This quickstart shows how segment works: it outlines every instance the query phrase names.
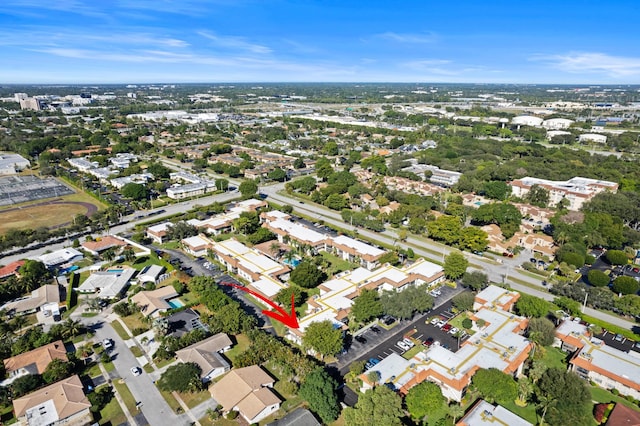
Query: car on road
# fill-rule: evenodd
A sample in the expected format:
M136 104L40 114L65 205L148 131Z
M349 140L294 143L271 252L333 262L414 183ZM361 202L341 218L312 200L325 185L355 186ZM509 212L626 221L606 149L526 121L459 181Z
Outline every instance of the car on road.
M114 345L112 341L112 340L108 338L103 340L102 344L105 350L109 351L109 350L113 349Z
M357 337L356 335L354 339L358 342L362 344L366 344L367 342L366 338L365 338L362 336L358 335Z
M139 367L135 366L130 369L130 370L134 376L138 376L142 374L142 369Z

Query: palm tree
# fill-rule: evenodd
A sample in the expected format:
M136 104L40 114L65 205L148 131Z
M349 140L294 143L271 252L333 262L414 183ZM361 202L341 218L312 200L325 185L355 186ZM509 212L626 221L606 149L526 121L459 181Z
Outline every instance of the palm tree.
M456 420L463 416L465 412L461 405L455 403L448 406L448 411L449 415L453 418L453 422L454 426L456 424Z
M275 257L276 259L280 257L280 250L281 252L280 244L277 242L275 241L270 244L269 249L269 250L273 256L275 252Z
M548 408L553 405L556 401L556 400L546 395L539 395L538 398L538 407L543 409L541 417L539 424L541 426L544 424L544 419L546 415Z
M11 327L15 332L19 331L29 324L26 316L22 315L19 315L14 317L11 321Z
M518 400L521 405L525 406L529 397L532 393L534 389L533 388L533 384L527 377L523 376L519 378L517 383L518 387Z
M65 337L74 337L81 333L82 327L80 321L69 318L61 325L63 326L62 331L62 335Z

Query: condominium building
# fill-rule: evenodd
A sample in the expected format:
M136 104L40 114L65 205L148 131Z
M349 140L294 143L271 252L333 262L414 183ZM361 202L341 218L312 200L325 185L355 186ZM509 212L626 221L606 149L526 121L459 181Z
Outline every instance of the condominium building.
M575 177L566 181L554 181L530 177L514 180L509 183L511 187L513 196L523 198L527 195L533 186L536 185L545 189L549 192L549 205L556 205L564 199L569 202L568 209L573 210L580 210L583 204L591 199L599 193L606 191L616 192L618 188L618 184L614 182L579 177Z
M226 266L227 270L237 274L242 278L250 282L257 281L264 277L277 278L289 272L289 268L273 260L257 251L246 246L233 238L228 240L219 242L213 242L211 245L211 250L216 260L217 260Z

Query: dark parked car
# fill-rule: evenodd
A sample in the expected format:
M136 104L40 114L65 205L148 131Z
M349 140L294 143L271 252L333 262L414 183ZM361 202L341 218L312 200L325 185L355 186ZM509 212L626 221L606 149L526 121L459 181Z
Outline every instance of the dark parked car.
M362 344L366 344L367 342L366 338L365 338L362 336L355 336L354 340L355 339L358 342Z

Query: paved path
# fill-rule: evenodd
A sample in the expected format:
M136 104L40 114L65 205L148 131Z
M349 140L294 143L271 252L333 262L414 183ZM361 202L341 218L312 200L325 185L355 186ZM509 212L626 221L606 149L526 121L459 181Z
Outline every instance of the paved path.
M137 424L128 409L121 397L115 386L112 387L115 397L118 402L130 425L135 426ZM110 377L108 373L101 362L97 362L102 373L103 378L108 382L110 381Z

